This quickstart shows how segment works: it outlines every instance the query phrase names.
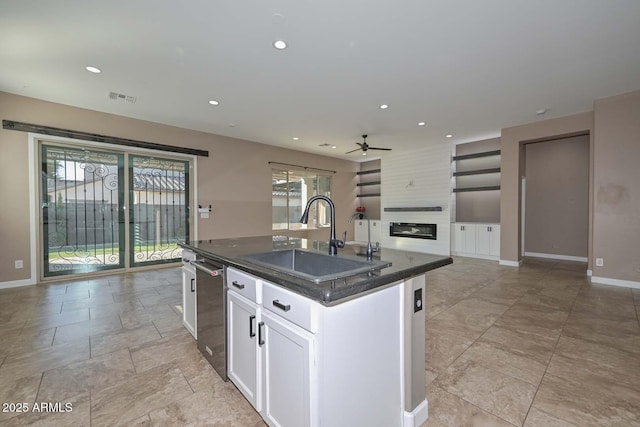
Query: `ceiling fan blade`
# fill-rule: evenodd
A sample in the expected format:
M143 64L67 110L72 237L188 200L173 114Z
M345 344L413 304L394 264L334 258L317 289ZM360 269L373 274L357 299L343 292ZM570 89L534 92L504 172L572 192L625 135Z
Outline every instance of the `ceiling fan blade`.
M353 153L351 152L361 151L361 148L357 148L357 149L352 150L345 153L346 154Z
M368 147L369 150L379 150L390 151L393 149L387 148L380 148L372 147Z

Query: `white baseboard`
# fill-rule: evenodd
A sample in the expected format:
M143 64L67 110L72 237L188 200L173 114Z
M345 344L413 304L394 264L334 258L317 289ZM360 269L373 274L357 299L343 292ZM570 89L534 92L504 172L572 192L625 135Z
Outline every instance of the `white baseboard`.
M524 255L527 256L539 258L553 259L570 261L583 262L588 262L588 257L583 257L564 255L550 254L530 252L525 252Z
M426 399L420 403L414 410L410 412L404 411L403 427L420 427L428 418L428 402Z
M22 280L10 281L4 282L0 282L0 289L6 289L10 288L26 286L35 285L36 283L30 279L24 279Z
M593 275L593 271L590 269L588 269L587 272L587 276L591 277Z
M523 262L522 260L516 261L503 260L499 260L499 264L504 266L519 267L521 266Z
M640 289L640 282L636 281L632 281L616 279L602 277L592 276L591 278L591 282L594 283L609 285L616 286L633 288Z

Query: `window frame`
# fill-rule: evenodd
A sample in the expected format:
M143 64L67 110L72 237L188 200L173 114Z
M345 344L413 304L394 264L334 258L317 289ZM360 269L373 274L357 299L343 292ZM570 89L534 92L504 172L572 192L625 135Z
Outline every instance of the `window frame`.
M291 175L297 174L305 178L312 177L313 183L309 186L313 189L307 196L301 207L300 216L309 199L314 196L319 194L331 197L333 186L333 174L294 168L279 168L275 167L271 169L272 209L272 231L276 232L283 231L299 231L314 230L323 228L325 223L329 226L329 221L320 223L319 221L322 214L327 215L327 207L325 206L318 208L318 203L314 204L313 209L309 216L309 220L307 224L302 224L292 220L292 209L298 207L291 204L291 183L296 181L291 179ZM275 209L278 207L274 202L276 197L274 187L275 183L278 176L281 180L284 173L286 186L284 192L285 205L280 208L285 207L285 214L286 222L280 221L275 221L276 215ZM321 177L328 180L328 191L318 191ZM284 225L276 228L276 224ZM291 226L296 223L296 227Z

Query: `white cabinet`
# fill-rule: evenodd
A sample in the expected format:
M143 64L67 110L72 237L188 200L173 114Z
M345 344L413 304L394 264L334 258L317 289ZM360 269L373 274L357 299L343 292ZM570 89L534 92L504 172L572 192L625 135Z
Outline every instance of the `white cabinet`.
M354 233L354 240L358 242L364 243L368 243L368 229L367 220L355 220ZM381 242L382 238L381 220L370 220L371 241L374 246L376 242Z
M308 427L312 426L311 401L311 368L313 357L313 335L279 316L264 310L260 327L262 354L262 361L264 392L264 405L262 409L262 416L270 426L293 426Z
M405 347L412 339L424 344L424 311L413 311L414 288L418 287L424 291L424 277L408 279L372 293L329 307L279 286L228 267L226 280L229 291L227 304L229 377L270 426L299 427L378 425L401 427L417 426L426 420L426 412L418 413L416 408L427 408L424 398L424 347ZM414 383L419 391L414 399L403 400L403 390ZM418 367L415 371L405 363L415 357ZM415 332L408 319L419 315Z
M476 225L468 223L454 223L452 226L452 246L451 251L456 254L462 255L466 254L471 255L476 253Z
M183 297L182 301L183 311L183 323L187 330L191 333L193 337L197 339L197 323L196 309L197 293L196 272L194 267L189 264L189 260L195 260L195 254L187 250L183 250L182 257L183 261L182 274L182 289Z
M451 254L456 255L496 260L500 258L500 224L464 223L452 223L451 228Z
M371 241L374 246L376 242L381 242L382 240L382 228L381 221L379 220L371 220Z
M477 254L484 256L496 257L500 257L500 225L492 224L477 224L477 234L476 250Z
M261 411L261 378L259 370L259 354L260 350L257 344L257 331L260 320L260 308L256 303L245 298L233 291L229 291L227 304L228 310L227 316L228 322L228 376L257 411Z

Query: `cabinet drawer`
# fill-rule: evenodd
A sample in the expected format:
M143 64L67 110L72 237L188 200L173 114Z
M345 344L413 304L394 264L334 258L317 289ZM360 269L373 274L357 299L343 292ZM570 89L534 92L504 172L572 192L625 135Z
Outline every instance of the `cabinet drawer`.
M262 282L258 279L248 274L232 268L227 268L226 275L226 282L228 288L254 302L260 304L262 301L261 284Z
M285 289L267 282L263 282L263 307L276 314L313 333L317 332L317 310L316 303L309 299L293 293Z

